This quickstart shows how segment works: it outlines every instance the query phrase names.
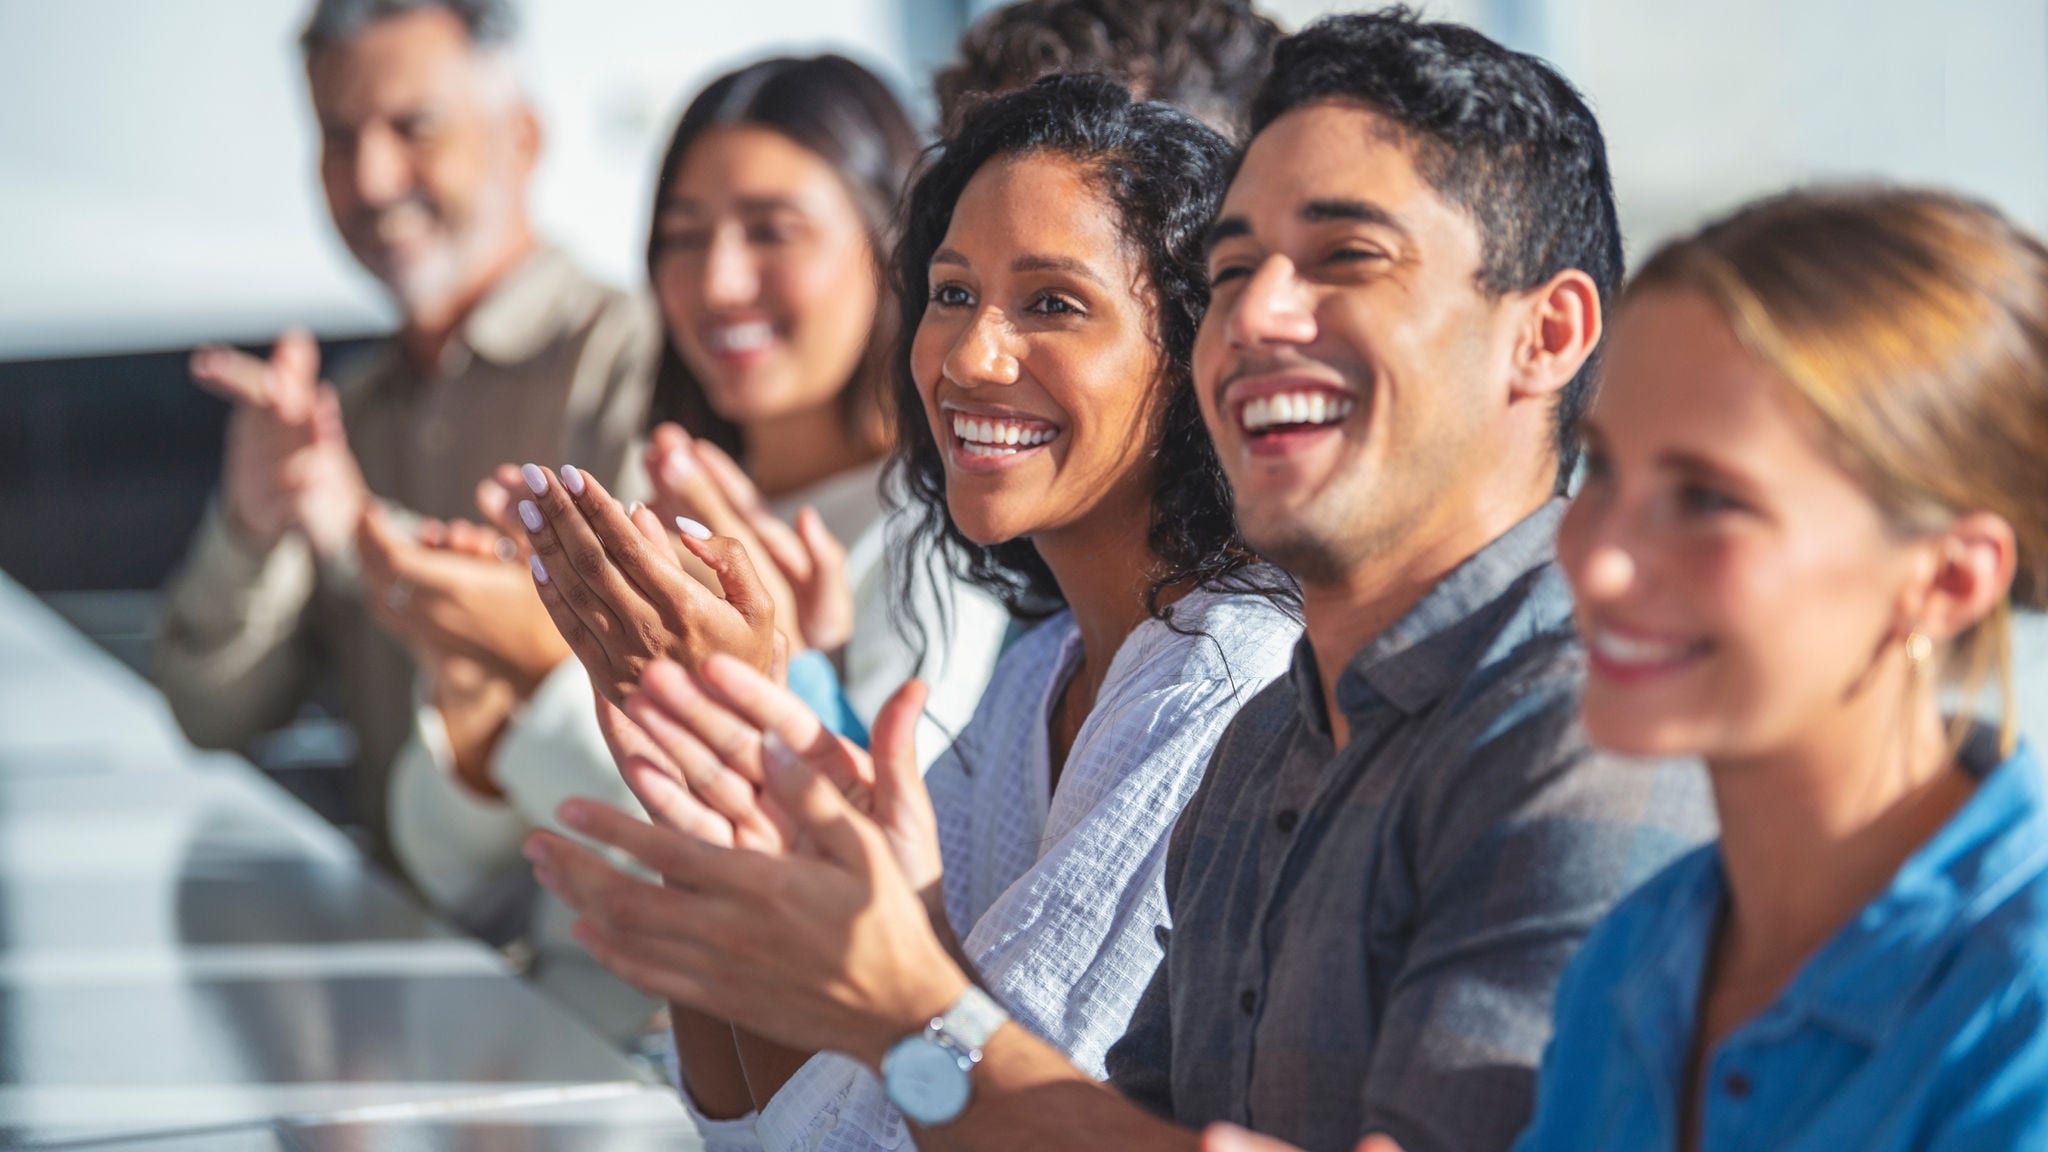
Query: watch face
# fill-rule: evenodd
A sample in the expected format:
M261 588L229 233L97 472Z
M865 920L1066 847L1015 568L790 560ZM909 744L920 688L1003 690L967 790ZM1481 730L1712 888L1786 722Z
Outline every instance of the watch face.
M949 1123L966 1107L970 1091L969 1070L962 1067L962 1058L949 1048L920 1036L901 1041L886 1055L882 1068L887 1094L893 1104L910 1120L925 1127Z

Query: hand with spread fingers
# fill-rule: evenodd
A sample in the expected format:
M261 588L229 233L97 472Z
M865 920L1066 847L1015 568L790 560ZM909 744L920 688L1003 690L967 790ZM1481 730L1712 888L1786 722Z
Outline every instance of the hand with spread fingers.
M335 557L347 547L370 496L346 437L335 389L318 380L319 350L310 334L294 328L280 337L268 362L223 345L196 349L189 364L192 377L201 388L234 404L227 427L221 507L236 535L265 551L293 530L302 533L321 557Z
M846 552L813 507L800 510L793 527L778 517L743 469L716 445L690 437L679 425L665 422L654 429L646 454L646 468L655 485L651 503L666 521L685 516L744 543L750 554L770 561L762 576L784 620L792 620L803 645L829 653L843 647L852 634L855 615L852 592L846 576Z
M568 801L558 813L567 827L638 859L663 880L644 882L564 837L541 831L528 840L539 880L583 916L576 935L605 967L644 992L732 1022L734 1026L778 1044L807 1051L842 1050L875 1065L889 1045L949 1006L969 982L931 925L926 904L899 865L887 834L854 806L814 763L836 739L825 732L806 746L798 724L773 727L778 738L755 745L763 776L761 803L786 812L793 850L780 853L725 847L582 800Z
M776 605L764 588L743 545L690 520L678 521L684 550L713 573L724 599L686 572L667 533L652 511L638 506L629 514L589 474L567 465L557 474L530 463L520 469L526 495L517 501L516 512L532 549L530 575L556 628L589 673L597 690L615 704L624 704L651 663L668 658L693 669L713 654L727 653L764 672L775 666Z

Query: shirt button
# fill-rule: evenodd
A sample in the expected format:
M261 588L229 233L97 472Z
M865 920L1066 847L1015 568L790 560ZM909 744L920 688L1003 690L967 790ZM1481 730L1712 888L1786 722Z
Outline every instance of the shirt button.
M1299 816L1295 810L1284 810L1276 814L1274 820L1276 828L1283 834L1290 833L1298 826Z
M1737 1071L1728 1075L1724 1080L1724 1089L1728 1096L1737 1100L1747 1099L1752 1089L1751 1080L1745 1075Z
M1241 1008L1247 1015L1254 1011L1257 1001L1257 995L1254 989L1245 989L1242 993L1240 999Z

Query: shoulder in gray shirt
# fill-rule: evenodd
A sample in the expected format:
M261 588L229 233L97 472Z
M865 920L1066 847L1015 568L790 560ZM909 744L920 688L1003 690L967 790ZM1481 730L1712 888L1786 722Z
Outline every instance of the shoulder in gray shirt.
M1553 542L1562 502L1553 502L1469 559L1347 665L1335 689L1352 734L1343 750L1334 749L1308 644L1298 646L1292 671L1249 703L1226 733L1171 842L1165 877L1173 928L1165 959L1107 1064L1114 1084L1139 1103L1186 1126L1230 1120L1313 1150L1348 1150L1364 1133L1385 1132L1411 1151L1506 1149L1529 1117L1557 979L1576 946L1612 903L1712 831L1710 798L1697 766L1623 761L1593 751L1576 720L1584 667Z

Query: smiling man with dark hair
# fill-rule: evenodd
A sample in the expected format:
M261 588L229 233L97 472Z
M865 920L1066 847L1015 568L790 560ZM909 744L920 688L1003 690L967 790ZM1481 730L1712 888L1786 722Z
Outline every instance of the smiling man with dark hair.
M1098 1085L984 1003L939 947L876 829L817 779L785 765L769 781L817 846L815 858L754 857L620 834L681 891L705 938L683 944L640 936L658 889L622 879L585 893L599 955L686 1002L712 1002L737 1024L778 1039L847 1051L872 1064L926 1149L1191 1148L1201 1126L1230 1121L1314 1150L1350 1149L1364 1135L1389 1136L1413 1151L1505 1149L1528 1118L1557 979L1577 943L1615 900L1710 831L1705 785L1693 766L1626 764L1595 754L1576 722L1584 665L1554 548L1561 475L1621 262L1602 135L1582 100L1550 67L1457 25L1426 23L1399 9L1327 19L1284 41L1252 107L1254 131L1208 240L1212 301L1193 351L1196 390L1247 542L1298 579L1307 627L1291 670L1239 712L1175 829L1163 878L1173 924L1160 967Z

